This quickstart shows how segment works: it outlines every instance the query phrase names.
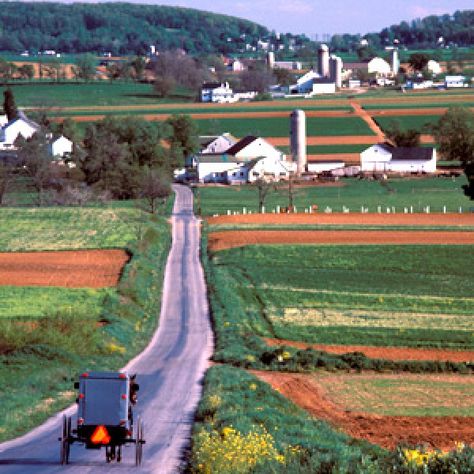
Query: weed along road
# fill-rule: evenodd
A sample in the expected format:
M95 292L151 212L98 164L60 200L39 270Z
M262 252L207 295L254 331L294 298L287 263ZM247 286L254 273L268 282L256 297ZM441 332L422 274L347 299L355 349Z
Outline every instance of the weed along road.
M135 413L144 420L144 438L143 465L135 469L135 449L133 445L124 448L122 463L105 463L105 450L87 450L81 445L72 444L69 465L63 466L59 465L59 441L62 412L21 438L0 444L0 473L54 473L67 472L82 473L123 472L140 472L165 474L179 471L183 450L189 442L194 413L201 393L201 382L212 352L213 340L208 311L205 283L199 259L200 235L199 221L194 217L192 192L187 187L175 186L176 198L172 219L173 227L173 243L166 267L162 306L159 327L147 349L127 365L126 370L131 373L137 373L137 381L140 386ZM75 426L75 407L66 410L73 415L73 426Z

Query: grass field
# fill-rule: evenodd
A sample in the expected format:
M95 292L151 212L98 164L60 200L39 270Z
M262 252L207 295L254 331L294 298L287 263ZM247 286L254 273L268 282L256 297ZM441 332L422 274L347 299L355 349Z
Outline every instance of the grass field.
M441 212L446 205L449 211L457 212L461 206L465 212L472 206L471 202L463 193L461 187L466 181L465 176L454 179L435 178L411 179L391 179L386 182L380 182L351 179L341 180L342 186L319 186L299 188L295 190L294 203L297 209L301 210L315 204L319 206L320 211L330 208L335 212L340 212L344 206L352 212L360 212L361 206L368 207L370 212L377 212L378 205L382 207L382 212L386 212L386 208L395 207L398 212L403 212L403 208L413 206L415 212L421 212L425 206L431 206L431 212ZM258 208L258 195L256 187L248 186L216 187L207 187L197 188L196 192L199 196L202 215L226 214L228 210L239 212L245 207L248 211L257 212ZM265 203L266 210L270 212L278 206L286 207L288 203L288 186L283 184L268 193Z
M342 247L336 246L254 246L218 252L212 258L212 264L222 280L232 282L229 286L237 288L246 310L241 324L259 335L316 343L341 344L361 344L383 346L447 347L474 348L474 336L471 330L474 307L473 264L467 256L473 251L472 247L388 246Z
M472 377L466 376L463 380L458 377L454 380L447 380L440 377L429 375L388 375L340 374L336 375L324 374L318 374L317 383L322 386L329 398L350 411L360 411L385 416L472 416L474 408L474 382Z
M2 231L0 235L0 251L81 249L96 248L124 248L128 242L136 239L140 230L144 225L144 215L136 209L119 207L99 208L76 208L0 208L0 220L2 224Z
M289 136L290 119L289 118L241 119L211 119L197 120L200 134L219 134L225 132L229 132L239 137L249 135L253 135L267 137L285 137ZM357 117L337 118L315 117L309 117L307 120L307 132L308 136L334 136L357 135L369 136L374 134L362 119Z
M308 155L315 154L334 154L336 155L342 153L359 153L368 148L368 145L309 145L306 149ZM290 153L290 147L280 146L277 148L289 155ZM337 159L337 156L334 157Z
M425 133L430 133L430 127L438 122L440 115L424 115L420 116L407 116L385 117L377 116L373 118L379 126L384 130L388 129L394 121L400 124L402 130L413 129Z

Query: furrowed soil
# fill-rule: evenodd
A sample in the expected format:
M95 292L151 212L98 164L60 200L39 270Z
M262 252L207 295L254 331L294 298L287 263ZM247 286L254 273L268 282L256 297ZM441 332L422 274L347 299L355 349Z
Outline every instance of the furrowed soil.
M435 361L464 362L474 362L474 351L460 351L440 349L431 349L392 347L363 346L359 345L336 345L314 344L296 341L268 338L264 338L265 342L271 346L288 346L303 349L311 348L334 354L344 354L352 352L360 352L371 358L397 361L402 360Z
M83 250L77 251L24 252L14 253L0 253L0 286L50 286L72 288L99 288L115 286L119 281L123 267L129 261L129 255L123 250Z
M313 375L252 371L255 375L314 416L340 428L349 435L356 438L363 439L389 449L394 449L398 444L403 443L414 445L426 445L445 450L450 450L454 448L456 442L474 443L474 417L450 416L435 417L423 416L384 416L349 410L342 405L330 399L325 393L324 389ZM448 380L453 381L457 378L464 383L466 379L461 376L450 375ZM446 400L455 407L459 400Z
M445 214L440 213L422 214L378 214L372 213L368 214L322 213L317 213L313 214L253 214L211 217L207 218L207 222L211 225L239 225L244 224L267 225L359 225L402 226L474 226L474 214L461 214L457 213Z
M208 244L210 250L216 251L248 245L267 244L321 244L374 245L381 244L404 245L469 245L474 244L474 232L442 231L345 231L341 230L331 231L257 231L240 230L236 231L221 231L209 233Z

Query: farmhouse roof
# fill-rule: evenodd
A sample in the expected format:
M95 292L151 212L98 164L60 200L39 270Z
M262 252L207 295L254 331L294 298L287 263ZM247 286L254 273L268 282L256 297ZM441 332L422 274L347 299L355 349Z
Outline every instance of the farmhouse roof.
M249 135L240 140L240 141L228 149L226 153L231 155L235 155L242 150L252 143L256 140L257 140L257 137Z
M195 157L199 163L238 163L241 161L234 156L225 153L218 154L200 154Z
M433 153L433 148L417 147L394 147L390 150L392 154L392 160L420 161L428 161L432 159Z

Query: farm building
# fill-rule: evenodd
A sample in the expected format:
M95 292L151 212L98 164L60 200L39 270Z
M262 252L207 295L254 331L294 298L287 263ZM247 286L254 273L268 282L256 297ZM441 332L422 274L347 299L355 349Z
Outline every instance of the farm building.
M310 93L313 89L313 84L314 80L319 79L321 77L318 73L313 70L311 70L296 80L296 84L290 85L289 90L290 94L305 94Z
M8 122L0 130L0 150L4 150L15 149L14 144L15 140L20 136L27 139L34 135L40 129L39 125L28 119L20 110L18 117Z
M383 59L379 57L375 57L367 63L367 72L370 74L375 74L378 76L388 76L392 75L392 70L391 66L388 62Z
M229 133L224 133L218 136L199 136L200 154L217 153L223 153L240 140L234 137Z
M429 60L426 67L428 71L432 72L431 73L436 75L441 74L442 70L440 63L434 60Z
M325 172L332 171L336 169L344 168L345 164L343 160L326 160L322 161L317 161L311 162L311 161L307 163L307 172L317 174Z
M448 88L457 88L468 87L467 80L466 82L466 77L461 75L457 75L455 76L446 76L445 79L445 87Z
M197 177L200 182L218 182L222 183L233 182L248 182L250 173L256 173L260 176L272 175L274 179L287 176L288 172L287 168L291 167L291 164L286 164L285 155L262 138L251 136L247 136L229 148L225 152L217 153L201 153L192 158L197 171ZM252 177L257 176L253 174Z
M436 151L434 148L412 147L395 147L387 143L373 145L365 150L360 155L361 171L370 173L377 172L416 173L436 173Z
M228 103L237 101L233 96L233 91L230 87L229 82L216 82L214 83L203 83L201 90L201 102L212 103Z
M62 135L56 138L50 142L48 146L50 155L54 157L63 157L67 156L71 154L73 150L73 142L67 138Z

